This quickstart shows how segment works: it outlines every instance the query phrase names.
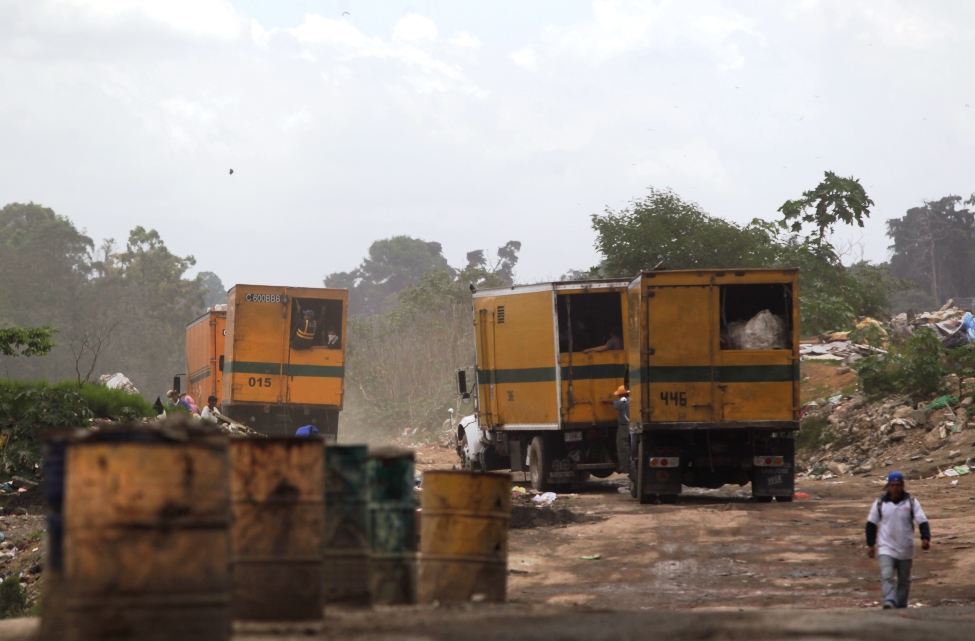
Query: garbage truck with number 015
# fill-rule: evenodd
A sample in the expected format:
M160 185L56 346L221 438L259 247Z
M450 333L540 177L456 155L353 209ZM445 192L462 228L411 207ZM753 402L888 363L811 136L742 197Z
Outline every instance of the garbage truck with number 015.
M211 393L217 397L221 413L268 435L289 436L300 426L313 424L327 442L334 443L337 437L339 413L343 406L344 386L345 342L348 290L340 289L237 285L228 291L228 304L214 307L187 326L187 388L201 407ZM294 338L300 332L303 337L300 341ZM306 314L312 324L305 325Z
M458 389L465 402L474 401L475 412L455 425L458 453L466 469L528 471L537 490L621 472L628 476L631 495L643 502L674 500L684 486L708 488L750 484L757 501L791 501L794 493L794 434L799 429L798 270L794 269L652 270L633 278L562 282L480 290L473 294L476 367L458 371ZM620 384L630 389L628 453L617 442L617 412L611 403Z

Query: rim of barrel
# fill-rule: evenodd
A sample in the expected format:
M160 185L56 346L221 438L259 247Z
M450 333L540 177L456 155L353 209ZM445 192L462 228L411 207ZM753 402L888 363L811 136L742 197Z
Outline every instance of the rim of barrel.
M100 426L96 429L76 429L73 433L61 432L54 439L62 439L69 445L116 443L137 444L199 444L216 441L223 442L229 440L227 434L215 426L205 425L198 421L176 417L157 421L143 422L129 421Z
M379 446L370 446L368 449L369 458L374 459L404 459L415 460L416 456L414 450L390 445L383 445Z
M264 445L270 445L283 443L312 442L324 443L324 438L320 437L306 437L284 436L270 436L262 438L245 435L235 435L230 438L231 443L238 443L247 442L256 443Z
M326 449L330 450L352 452L356 452L360 451L368 453L369 449L368 444L327 444Z

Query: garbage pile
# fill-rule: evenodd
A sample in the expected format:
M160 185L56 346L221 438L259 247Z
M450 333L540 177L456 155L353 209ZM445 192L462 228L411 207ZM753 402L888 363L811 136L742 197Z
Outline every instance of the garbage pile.
M975 453L972 443L975 432L965 432L975 428L975 409L972 396L961 399L951 396L943 396L931 402L912 405L909 396L894 396L868 403L860 394L849 397L835 397L814 401L803 408L804 427L817 418L822 426L823 437L819 446L802 456L798 470L806 467L806 478L825 479L860 474L884 474L883 468L894 466L913 478L968 474L964 466L975 467ZM958 379L952 375L945 383L958 389Z
M139 390L134 385L124 374L120 373L114 374L106 374L99 377L98 383L106 386L111 389L118 389L135 394L139 394Z

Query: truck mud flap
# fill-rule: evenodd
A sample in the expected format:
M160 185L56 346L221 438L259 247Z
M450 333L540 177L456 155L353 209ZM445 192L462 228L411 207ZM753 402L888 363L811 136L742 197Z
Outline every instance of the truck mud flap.
M752 492L754 496L793 496L795 489L795 457L794 452L795 446L793 438L771 438L759 446L761 451L756 452L753 469Z
M648 452L646 442L642 439L638 445L638 477L637 481L642 487L642 495L652 494L661 495L677 495L682 493L682 475L680 466L657 466L651 465L651 458L655 452ZM674 457L668 457L673 461Z
M794 492L794 475L792 466L786 467L754 467L753 486L753 496L792 496Z

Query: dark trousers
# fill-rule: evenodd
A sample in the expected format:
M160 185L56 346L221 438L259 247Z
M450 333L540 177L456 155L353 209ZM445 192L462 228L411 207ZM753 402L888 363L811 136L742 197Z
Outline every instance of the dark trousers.
M616 442L617 441L618 465L617 472L627 474L630 472L630 462L631 454L630 441L629 425L618 425Z

